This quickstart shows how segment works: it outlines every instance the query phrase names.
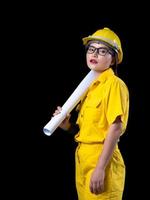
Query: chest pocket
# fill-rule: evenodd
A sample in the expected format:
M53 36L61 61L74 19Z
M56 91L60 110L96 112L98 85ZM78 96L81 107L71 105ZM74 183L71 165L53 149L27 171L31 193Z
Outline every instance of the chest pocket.
M87 100L86 104L84 108L83 114L84 116L84 120L88 122L99 122L101 114L102 108L102 99L96 98L92 98L94 99L90 98L92 99Z

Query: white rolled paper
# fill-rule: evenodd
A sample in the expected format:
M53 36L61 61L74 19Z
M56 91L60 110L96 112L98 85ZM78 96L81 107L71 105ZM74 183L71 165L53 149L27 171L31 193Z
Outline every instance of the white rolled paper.
M57 115L51 118L51 120L47 123L43 129L43 131L46 135L50 136L57 128L66 117L75 107L80 101L83 96L87 91L91 83L98 77L99 73L95 71L91 70L85 77L74 91L62 107L62 112Z

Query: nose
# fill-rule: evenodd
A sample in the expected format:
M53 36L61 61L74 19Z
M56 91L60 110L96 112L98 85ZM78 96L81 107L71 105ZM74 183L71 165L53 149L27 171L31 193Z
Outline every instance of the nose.
M98 53L97 49L96 49L93 55L95 56L93 57L98 57Z

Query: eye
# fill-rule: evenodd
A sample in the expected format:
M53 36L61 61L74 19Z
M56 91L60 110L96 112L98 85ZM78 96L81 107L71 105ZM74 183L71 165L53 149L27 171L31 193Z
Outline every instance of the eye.
M99 50L99 54L103 55L107 55L105 54L109 51L105 48L100 48Z
M92 46L89 46L88 51L88 53L93 53L95 50L96 49Z

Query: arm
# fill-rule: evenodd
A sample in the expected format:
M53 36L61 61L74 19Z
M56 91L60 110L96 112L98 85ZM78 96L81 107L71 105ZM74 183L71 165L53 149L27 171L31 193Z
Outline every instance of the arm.
M104 182L105 174L105 170L111 158L116 145L120 136L122 128L122 125L120 117L117 117L113 124L111 124L109 129L108 132L107 136L105 140L103 150L98 160L97 165L91 177L90 185L90 189L92 193L97 194L102 193L104 189Z
M71 117L71 114L67 115L63 122L58 126L65 131L69 132L70 134L75 135L79 130L79 128L77 124L73 123L72 123L69 121ZM60 113L62 109L60 106L58 106L53 115L54 116Z

